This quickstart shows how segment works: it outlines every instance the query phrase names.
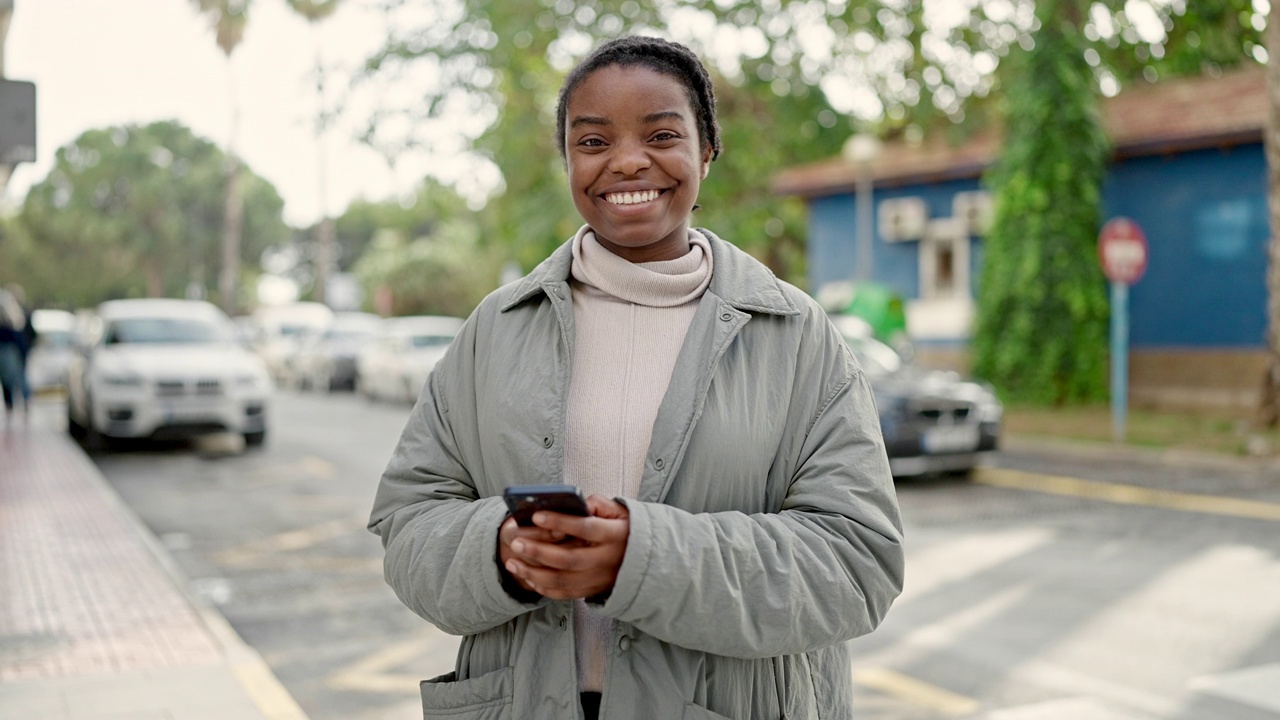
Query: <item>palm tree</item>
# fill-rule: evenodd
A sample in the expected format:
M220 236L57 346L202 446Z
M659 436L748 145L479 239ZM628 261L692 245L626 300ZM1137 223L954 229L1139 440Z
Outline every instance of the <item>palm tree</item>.
M234 314L236 310L236 292L240 259L240 247L243 219L243 200L240 189L240 163L236 150L239 121L239 110L233 70L230 64L231 55L243 39L251 0L192 0L199 12L206 17L215 33L216 42L228 62L228 93L231 100L231 122L226 151L226 171L227 179L223 223L221 272L219 278L220 304L227 313Z
M326 301L326 288L330 268L333 262L335 232L334 225L327 203L327 160L324 147L324 137L329 119L325 104L325 70L320 52L321 44L317 35L315 67L317 106L317 115L314 129L316 142L319 203L321 219L317 227L317 255L315 261L315 282L313 296L316 301L322 302ZM335 12L341 0L286 0L286 5L309 22L315 35L319 23Z

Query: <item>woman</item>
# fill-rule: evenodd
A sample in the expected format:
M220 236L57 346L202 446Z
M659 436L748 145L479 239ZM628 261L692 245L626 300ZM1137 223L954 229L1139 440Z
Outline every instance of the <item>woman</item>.
M463 636L455 673L422 684L425 718L852 718L848 639L874 630L901 588L903 568L900 521L872 393L857 363L815 302L730 244L689 224L701 181L721 148L711 82L701 62L683 46L653 38L627 37L601 45L567 77L558 102L558 132L574 202L586 225L525 278L495 291L478 307L426 384L378 489L369 528L384 540L386 579L406 605L444 631ZM517 528L500 494L507 485L573 483L588 493L589 517L536 512L534 528Z

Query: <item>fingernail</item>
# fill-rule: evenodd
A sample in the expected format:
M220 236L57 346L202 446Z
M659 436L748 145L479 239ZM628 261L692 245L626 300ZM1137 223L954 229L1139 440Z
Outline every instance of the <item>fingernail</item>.
M517 563L509 560L505 565L505 567L509 574L513 575L517 575Z
M526 545L524 541L518 539L513 541L511 546L514 552L522 553L526 550Z

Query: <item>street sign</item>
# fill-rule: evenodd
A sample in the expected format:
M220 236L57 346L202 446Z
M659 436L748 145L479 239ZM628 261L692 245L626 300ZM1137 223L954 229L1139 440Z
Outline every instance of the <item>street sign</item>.
M1099 258L1105 275L1110 280L1111 308L1110 318L1111 332L1111 399L1113 422L1113 439L1118 442L1124 442L1127 418L1128 392L1128 333L1129 329L1128 304L1128 288L1144 275L1148 261L1148 245L1145 235L1136 222L1124 217L1117 217L1107 222L1099 234L1098 248Z
M1124 217L1118 217L1106 222L1099 235L1098 244L1099 259L1105 275L1110 281L1131 285L1139 280L1146 271L1148 259L1148 246L1145 234L1135 221Z

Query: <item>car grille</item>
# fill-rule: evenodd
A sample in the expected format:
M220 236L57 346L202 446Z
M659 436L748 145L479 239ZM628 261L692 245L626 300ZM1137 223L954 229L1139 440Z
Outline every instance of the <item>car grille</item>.
M219 379L194 379L190 380L174 379L157 380L156 387L156 394L160 397L182 397L191 395L200 396L217 396L223 394L223 385Z
M921 403L911 406L912 413L922 424L931 425L948 425L961 424L970 420L973 415L973 406L969 403L959 403L931 401L925 403Z

